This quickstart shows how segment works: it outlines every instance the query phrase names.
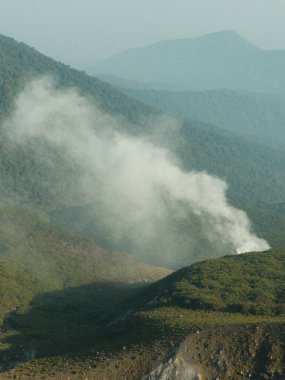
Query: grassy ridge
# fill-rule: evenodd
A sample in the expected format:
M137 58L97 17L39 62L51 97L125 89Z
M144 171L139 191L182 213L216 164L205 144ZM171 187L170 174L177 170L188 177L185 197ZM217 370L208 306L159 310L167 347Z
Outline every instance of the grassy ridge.
M143 290L132 288L120 288L107 284L87 285L48 292L36 296L30 304L30 308L24 312L16 312L9 317L9 323L15 328L2 337L2 347L8 355L19 355L23 347L27 350L35 351L37 359L21 367L19 371L26 374L27 378L31 373L68 373L90 371L96 377L96 368L101 371L97 373L116 380L120 374L129 375L129 379L137 379L135 374L142 366L141 358L146 364L158 357L166 350L171 349L182 339L202 329L210 329L215 326L222 326L222 329L236 330L235 325L242 331L242 325L271 324L285 323L285 312L277 307L284 305L285 252L277 252L240 255L201 262L176 272ZM264 308L264 300L268 307Z
M178 271L154 285L148 290L149 304L158 305L174 305L191 310L206 310L258 315L285 315L285 252L277 250L264 253L250 253L238 256L229 256L217 259L200 262Z

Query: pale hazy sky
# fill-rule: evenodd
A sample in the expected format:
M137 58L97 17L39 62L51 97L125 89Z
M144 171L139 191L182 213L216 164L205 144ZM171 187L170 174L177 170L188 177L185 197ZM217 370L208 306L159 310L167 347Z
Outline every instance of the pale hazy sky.
M84 68L97 61L129 48L141 46L164 39L191 38L207 33L227 29L235 30L260 47L268 49L285 49L285 0L0 0L0 34L8 35L28 44L45 54L69 64L80 68Z

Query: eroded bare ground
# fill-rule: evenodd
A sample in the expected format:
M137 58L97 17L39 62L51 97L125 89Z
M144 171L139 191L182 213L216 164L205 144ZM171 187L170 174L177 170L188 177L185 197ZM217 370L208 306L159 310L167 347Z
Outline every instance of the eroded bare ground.
M166 380L187 380L200 380L253 379L257 380L268 379L285 379L285 324L261 325L235 326L222 327L199 331L188 337L183 341L175 355L161 363L155 371L145 378L145 380L153 380L157 379Z
M101 353L97 353L86 358L59 359L30 361L0 375L0 379L52 379L59 380L63 379L78 380L134 380L138 379L153 380L237 380L245 379L264 380L270 379L279 380L285 380L285 324L274 324L244 325L235 325L215 327L196 330L182 339L174 341L158 341L144 346L137 345L130 348L124 348L118 353L113 355Z

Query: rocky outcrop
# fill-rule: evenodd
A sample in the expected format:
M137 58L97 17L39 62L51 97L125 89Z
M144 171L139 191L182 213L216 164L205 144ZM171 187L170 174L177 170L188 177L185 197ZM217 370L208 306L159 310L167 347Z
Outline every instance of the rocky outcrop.
M150 374L143 378L143 380L238 380L246 379L257 380L265 380L269 379L280 380L285 380L285 324L266 324L262 325L245 325L223 326L197 331L184 339L177 349L163 355L157 363L155 368Z
M175 357L171 358L166 361L161 363L156 369L147 376L142 379L145 380L170 380L174 379L185 380L201 380L204 378L202 374L203 370L199 365L185 361L185 359L179 355L175 355Z

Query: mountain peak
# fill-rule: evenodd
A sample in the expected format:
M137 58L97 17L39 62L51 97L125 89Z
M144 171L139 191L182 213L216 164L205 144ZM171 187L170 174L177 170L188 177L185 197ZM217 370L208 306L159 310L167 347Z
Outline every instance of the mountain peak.
M105 74L147 84L155 84L154 88L167 88L183 90L204 90L221 88L242 89L269 91L280 88L280 77L282 81L284 67L282 54L271 53L274 57L269 62L267 58L268 53L255 45L233 30L223 30L193 38L184 39L164 40L139 48L129 49L106 60L96 65L94 71L97 75ZM261 78L252 85L252 79L258 75L263 75L260 71L261 60L268 67L272 80Z
M220 36L233 37L241 39L244 39L239 33L234 30L230 29L224 29L226 30L222 30L205 34L204 36Z
M252 43L242 36L237 32L233 30L229 29L230 30L224 30L206 34L192 39L189 41L198 41L196 42L206 41L211 44L216 43L229 44L233 44L237 47L239 46L245 48L245 47L253 49L260 50L257 46Z

